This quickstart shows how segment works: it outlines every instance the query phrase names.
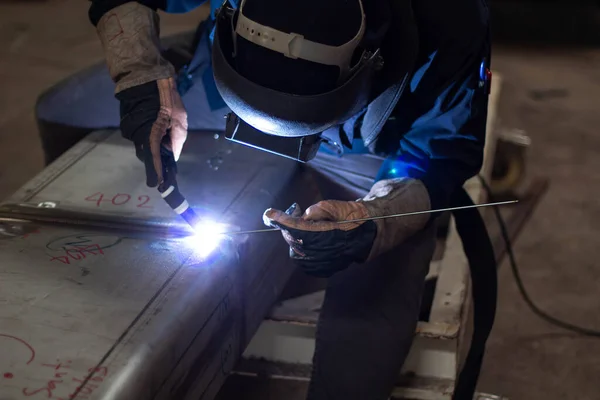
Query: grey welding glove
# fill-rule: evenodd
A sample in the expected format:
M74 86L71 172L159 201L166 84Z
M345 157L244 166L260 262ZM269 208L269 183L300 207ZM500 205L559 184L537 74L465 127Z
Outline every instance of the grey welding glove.
M309 274L323 277L327 277L348 267L351 263L368 261L390 250L424 227L430 218L429 214L346 223L338 223L344 221L426 210L430 210L430 201L427 189L421 181L408 178L400 178L378 181L365 197L354 202L331 200L322 201L308 208L303 215L298 208L292 215L288 215L279 210L269 209L265 212L263 218L266 225L278 227L282 230L283 237L290 246L290 256Z
M153 187L162 184L167 177L176 173L176 165L187 137L187 114L176 86L174 68L161 54L159 40L159 19L157 13L151 9L136 2L128 2L109 11L98 22L97 29L105 54L111 77L116 84L116 97L120 102L121 130L124 137L134 142L137 157L145 163L147 185Z
M159 35L159 17L155 11L137 2L132 1L114 8L102 16L97 25L97 32L102 44L111 77L116 84L116 93L129 88L153 81L172 77L176 74L173 66L163 57L160 50Z

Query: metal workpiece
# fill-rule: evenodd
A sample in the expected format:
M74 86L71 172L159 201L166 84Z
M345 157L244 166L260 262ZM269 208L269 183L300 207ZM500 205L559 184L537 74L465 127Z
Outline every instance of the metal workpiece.
M241 235L223 239L210 255L199 254L197 238L183 234L181 220L163 203L157 190L145 187L143 166L136 158L128 143L116 132L101 140L84 143L66 153L63 160L34 179L0 207L0 368L0 399L7 400L37 398L109 400L154 399L212 399L282 290L293 271L285 242L269 235ZM306 206L317 201L317 192L305 171L292 161L213 138L213 134L190 134L180 165L179 184L191 205L228 226L250 229L262 227L261 213L268 207L285 208L294 201ZM152 208L139 207L139 198Z
M0 241L0 354L0 367L5 378L0 381L2 399L20 399L40 392L46 398L69 398L96 367L94 393L99 392L110 380L110 373L120 370L118 366L100 362L112 349L124 346L120 337L131 328L133 322L144 314L144 309L160 289L185 261L191 250L180 243L146 242L121 238L116 235L100 234L93 231L79 231L43 226L20 237L10 238L3 237ZM91 391L92 386L85 385L86 389Z
M74 154L67 153L56 162L62 169L54 172L53 164L4 202L8 204L27 204L32 205L53 204L55 210L86 212L96 215L134 218L144 222L149 221L165 223L172 226L186 226L161 197L157 190L146 186L144 166L136 157L130 143L116 132L103 139L93 138L92 143L78 145L74 150ZM179 188L195 211L201 215L220 216L227 223L237 225L242 221L227 211L236 197L244 195L244 188L267 184L254 195L257 199L267 199L272 202L277 185L287 185L298 172L299 166L297 162L253 149L228 141L222 137L207 133L190 132L184 151L178 163L177 179ZM262 227L261 215L264 211L261 204L258 208L249 203L244 222ZM69 161L61 163L63 157ZM250 225L242 228L254 228Z

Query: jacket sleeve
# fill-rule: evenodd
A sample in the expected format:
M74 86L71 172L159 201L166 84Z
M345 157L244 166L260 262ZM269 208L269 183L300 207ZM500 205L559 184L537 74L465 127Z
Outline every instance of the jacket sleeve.
M206 2L206 0L137 0L137 2L154 10L161 10L170 13L183 13L188 12L196 8ZM133 0L91 0L91 5L88 14L91 23L95 26L104 14L114 8Z
M482 165L486 128L489 80L486 84L485 68L481 68L483 61L489 62L489 32L485 23L480 23L469 29L464 28L465 34L459 37L448 35L437 36L439 40L429 40L424 43L426 49L410 82L397 108L396 126L402 133L398 153L385 161L377 179L384 179L396 176L408 176L422 180L429 192L432 208L447 208L451 194L463 185L465 181L478 173Z

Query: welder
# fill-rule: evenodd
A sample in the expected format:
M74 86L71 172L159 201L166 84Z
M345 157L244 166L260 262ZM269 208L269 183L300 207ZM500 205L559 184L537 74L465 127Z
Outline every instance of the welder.
M490 73L490 41L486 0L246 0L212 4L210 17L203 25L193 62L177 72L160 49L158 9L171 13L185 13L202 4L203 0L92 0L89 16L101 40L120 109L120 125L123 135L134 143L138 157L145 163L147 184L153 188L166 182L165 171L174 171L189 129L225 129L224 114L235 129L256 131L268 139L323 144L316 157L301 157L321 184L325 200L289 214L271 208L262 217L267 225L281 228L284 240L290 245L290 256L307 274L328 278L326 297L320 314L308 399L388 399L411 345L419 314L425 278L434 252L437 215L422 215L339 224L335 222L447 207L466 180L477 174L482 164ZM189 92L190 85L203 89Z

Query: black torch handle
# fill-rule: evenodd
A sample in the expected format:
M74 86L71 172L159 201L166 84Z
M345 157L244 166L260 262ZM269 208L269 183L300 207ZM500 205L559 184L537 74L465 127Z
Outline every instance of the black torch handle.
M190 206L188 202L179 190L176 179L177 171L177 165L174 159L173 153L163 145L161 145L161 157L164 181L158 186L158 190L165 202L178 214L194 229L199 225L200 219L193 209Z

